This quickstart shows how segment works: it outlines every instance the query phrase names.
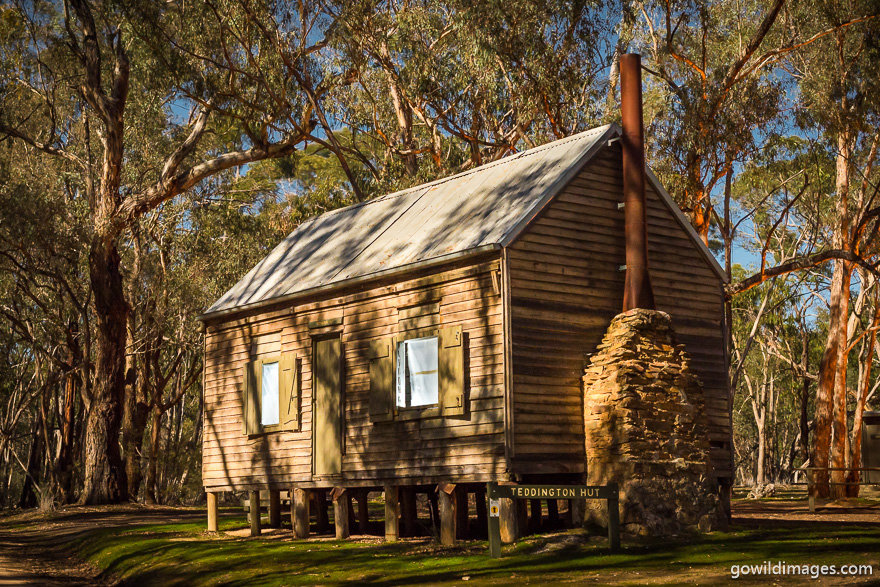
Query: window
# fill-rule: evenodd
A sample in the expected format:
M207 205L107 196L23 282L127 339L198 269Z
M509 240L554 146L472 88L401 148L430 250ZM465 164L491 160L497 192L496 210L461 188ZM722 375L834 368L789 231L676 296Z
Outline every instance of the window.
M299 406L300 400L299 361L294 353L287 353L250 361L243 366L241 405L244 435L253 435L284 430L289 431L299 430Z
M399 343L397 348L396 405L402 408L435 405L439 403L438 336L406 340Z
M405 333L387 338L371 340L367 352L369 363L369 415L372 423L390 422L399 417L403 420L415 418L448 417L462 418L468 416L465 363L466 345L461 325L435 329L423 329L419 332Z
M279 424L279 362L262 363L261 390L261 425L266 426Z

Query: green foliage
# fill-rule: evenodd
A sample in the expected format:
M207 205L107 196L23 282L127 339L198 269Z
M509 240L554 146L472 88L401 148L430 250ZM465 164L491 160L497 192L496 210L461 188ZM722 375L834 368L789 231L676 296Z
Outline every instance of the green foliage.
M398 5L365 1L340 3L332 8L338 23L327 36L334 50L333 61L351 68L352 83L342 84L332 92L329 111L349 129L356 129L351 142L354 158L367 162L372 175L368 189L370 194L387 193L485 162L519 149L555 139L593 126L598 119L596 101L601 94L599 74L602 68L601 45L610 29L603 2L544 2L466 3L423 1Z
M633 44L653 61L648 67L657 69L654 75L646 76L646 120L653 165L667 188L684 210L695 214L698 209L716 205L705 198L715 195L715 190L731 165L749 160L759 146L762 135L773 134L775 127L784 121L782 110L787 83L783 76L766 75L760 72L750 75L735 75L732 68L742 56L744 43L757 34L767 7L765 2L752 1L738 4L708 2L686 3L648 3L645 17L635 24ZM761 47L773 47L783 33L782 27L774 27Z

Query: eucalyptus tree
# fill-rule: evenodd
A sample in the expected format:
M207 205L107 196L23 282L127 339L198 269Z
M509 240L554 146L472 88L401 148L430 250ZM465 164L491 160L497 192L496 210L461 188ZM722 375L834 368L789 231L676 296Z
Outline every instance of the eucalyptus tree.
M202 394L189 393L200 386L203 361L202 335L196 317L228 288L290 230L286 222L296 222L296 213L276 210L288 201L279 186L279 178L289 179L296 157L254 163L246 175L225 172L144 216L131 231L126 295L132 308L129 318L129 368L135 372L129 379L129 394L123 433L130 496L138 496L142 478L145 503L158 503L173 497L176 482L163 478L166 471L180 469L184 475L192 468L198 468L198 450L201 431L201 413L187 414L190 434L183 440L183 407L188 396L200 407Z
M606 44L611 36L610 9L617 2L597 0L576 3L568 0L493 3L427 0L399 3L361 0L331 3L336 24L328 38L337 58L351 66L354 82L331 91L329 109L335 119L353 132L344 154L363 163L370 172L374 192L403 187L486 163L521 149L567 136L594 125L600 118L599 99L603 93Z
M863 199L854 209L865 219L854 247L837 239L840 199L828 195L836 194L839 186L838 166L839 156L828 144L826 134L818 138L794 137L770 141L762 150L761 156L743 167L732 189L733 201L751 211L747 217L754 232L751 249L761 264L752 276L740 280L734 287L740 291L733 302L766 279L800 270L797 288L807 301L789 310L801 335L799 342L777 332L766 340L775 357L789 366L800 382L800 452L804 455L809 444L808 415L809 393L817 382L815 434L810 465L828 467L815 455L825 433L831 436L829 412L823 413L821 380L829 374L827 361L819 364L819 358L827 355L827 341L833 332L834 302L842 298L834 290L834 265L821 263L825 260L850 264L851 272L859 278L852 304L848 293L845 297L848 310L842 317L846 328L846 339L840 343L846 353L836 367L845 375L837 381L845 383L847 370L857 368L859 375L859 389L863 391L870 385L872 353L867 352L871 305L873 284L876 280L874 230L869 201ZM846 440L860 434L860 422L865 402L856 401L856 414L850 434L845 416L834 438L841 439L841 454L849 454L845 462L858 461ZM826 352L812 358L818 336L826 338ZM845 388L838 396L845 405L849 393ZM848 354L858 348L858 359ZM731 383L736 386L736 370Z
M812 396L817 379L818 361L822 351L818 342L823 333L827 312L815 290L823 281L805 271L770 280L732 299L734 322L732 333L732 356L740 372L733 400L734 437L737 448L739 475L743 482L759 485L792 481L799 473L795 470L808 464L810 433L815 421L811 418ZM744 268L734 265L734 277L747 274Z
M632 45L649 56L646 66L650 87L657 95L646 101L651 112L650 132L655 138L655 162L680 206L687 212L698 234L708 244L711 225L723 228L722 215L712 198L736 164L749 160L767 136L772 136L783 122L794 81L786 72L787 58L833 33L862 24L880 15L876 7L860 6L844 17L830 23L800 18L801 5L788 4L783 0L729 3L707 2L655 2L635 0L621 26L632 27Z
M853 21L866 14L880 14L880 2L870 0L843 4L822 2L799 4L800 20L818 23L818 28L834 31L790 59L799 79L801 104L800 122L806 132L816 131L823 144L835 161L834 207L829 211L827 224L832 248L848 253L857 259L870 259L878 254L878 173L875 166L880 144L880 77L876 65L880 52L880 18L869 19L857 26L841 27L841 23ZM836 485L820 485L820 495L845 496L845 469L851 461L847 417L847 374L852 340L855 335L850 318L853 273L857 266L850 258L835 259L828 295L829 301L828 334L820 367L816 403L816 441L813 448L812 465L819 468L833 467L831 478ZM823 470L819 481L827 481L828 475Z
M94 373L84 452L85 485L81 500L84 504L125 500L128 488L118 446L124 394L129 305L125 293L120 243L127 231L146 213L217 173L261 160L289 156L314 128L315 101L337 82L338 72L323 73L315 58L325 45L320 41L329 22L317 3L257 4L242 2L169 3L149 0L117 3L71 0L61 3L18 3L3 6L3 23L24 33L4 40L0 101L0 136L13 139L32 155L65 160L77 182L76 198L87 208L89 219L88 270L95 316ZM267 51L266 37L276 41Z
M770 74L770 50L786 44L785 27L776 25L785 0L776 0L769 5L760 1L733 3L701 2L634 2L632 6L633 45L648 56L646 66L651 99L647 101L651 110L649 132L654 138L655 162L667 185L703 240L708 244L711 225L719 218L711 197L735 164L748 158L757 143L757 133L778 122L785 87Z
M35 157L23 145L8 143L2 146L7 159L0 166L0 320L10 336L7 359L17 376L9 379L11 394L5 397L4 423L0 430L0 452L29 416L36 427L31 436L31 452L36 458L35 464L46 463L41 481L47 495L67 503L73 495L74 473L80 435L76 433L78 417L88 405L90 377L88 355L91 346L89 300L91 294L87 278L85 246L88 242L88 216L75 199L76 182L65 162ZM38 475L30 470L27 477L37 481Z

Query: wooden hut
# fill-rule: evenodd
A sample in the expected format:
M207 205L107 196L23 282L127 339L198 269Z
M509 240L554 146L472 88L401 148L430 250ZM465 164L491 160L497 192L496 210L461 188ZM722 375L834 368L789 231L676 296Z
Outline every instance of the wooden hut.
M398 493L407 519L412 491L440 486L441 506L451 507L489 481L579 483L585 476L584 417L581 375L609 323L621 309L625 263L620 128L613 124L553 142L447 178L327 213L303 223L201 317L205 330L203 482L211 505L219 491L269 491L277 513L277 491L295 488L300 536L308 515L308 496L330 491L338 504L337 523L348 524L343 495L385 490L389 537L396 535ZM731 436L723 298L724 273L651 171L647 175L647 210L651 280L658 310L668 311L704 385L713 470L722 486L732 482Z

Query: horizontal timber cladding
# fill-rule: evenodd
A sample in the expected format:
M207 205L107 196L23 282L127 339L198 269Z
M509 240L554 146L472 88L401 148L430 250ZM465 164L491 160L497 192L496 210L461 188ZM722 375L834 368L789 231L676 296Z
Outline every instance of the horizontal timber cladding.
M260 487L325 486L337 484L368 485L393 480L414 484L459 479L485 481L502 478L506 470L504 443L504 366L501 300L497 285L500 262L495 254L417 277L409 275L331 297L294 302L243 318L234 317L206 325L205 426L203 449L203 483L208 490L230 490ZM450 328L461 337L464 347L464 409L445 409L445 417L436 410L418 414L403 411L388 421L371 421L370 348L379 341ZM312 365L313 341L332 335L341 336L343 385L342 432L342 479L320 479L313 476L313 404ZM296 357L299 406L298 429L246 435L243 429L243 367L274 356Z
M619 145L605 148L561 191L508 249L507 265L510 281L512 337L513 421L512 471L527 474L538 463L548 470L583 471L584 446L582 373L613 317L621 311L624 280L624 211L617 207L623 196ZM706 391L706 413L716 475L731 478L729 417L726 367L722 326L723 304L720 279L649 183L647 190L650 276L658 309L670 313L680 342L685 344Z

